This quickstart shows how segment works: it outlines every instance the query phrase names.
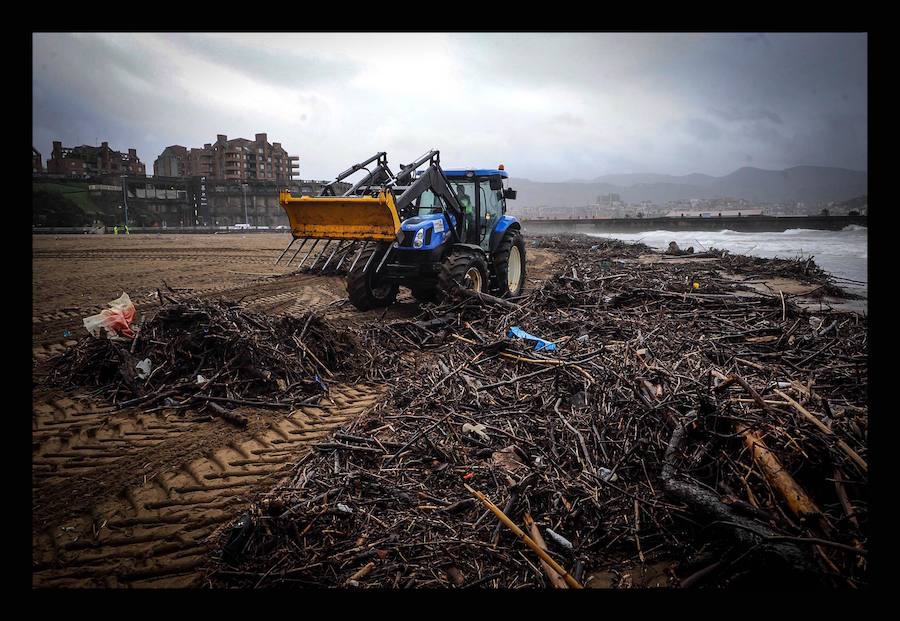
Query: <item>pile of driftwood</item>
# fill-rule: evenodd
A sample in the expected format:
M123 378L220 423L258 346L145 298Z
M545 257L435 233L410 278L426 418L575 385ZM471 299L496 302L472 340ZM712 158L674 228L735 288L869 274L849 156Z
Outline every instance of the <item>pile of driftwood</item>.
M777 276L796 279L802 282L821 283L829 280L829 274L817 265L812 256L792 258L765 258L746 255L733 254L726 250L710 248L709 252L721 256L721 265L733 273L769 276Z
M290 476L223 536L221 564L209 575L213 583L248 586L308 585L414 587L575 587L594 584L633 585L646 567L663 565L669 586L857 587L867 585L867 334L865 317L833 312L810 314L785 296L750 293L717 273L715 262L699 266L635 260L644 249L594 240L566 243L540 240L563 253L561 268L539 288L509 301L468 293L439 307L427 307L420 318L363 327L359 335L382 363L370 368L370 379L389 382L391 398L375 411L353 421L296 465ZM557 347L535 351L534 342L507 336L515 325Z
M780 278L793 279L802 283L819 285L816 289L806 294L806 297L831 297L841 299L861 299L860 295L850 292L838 285L834 277L816 264L812 256L789 258L764 258L730 253L725 250L710 248L707 256L717 256L716 264L720 269L724 269L731 273L753 278Z
M595 259L597 256L610 257L621 259L630 257L634 258L652 251L650 247L642 243L631 243L616 239L597 238L582 234L575 234L571 235L559 235L531 236L528 241L530 247L550 249L561 251L584 250L590 251Z
M334 373L348 370L362 361L363 353L352 334L331 328L319 316L308 314L301 317L267 315L246 310L237 304L219 300L182 297L164 302L139 325L134 339L86 337L55 360L48 379L53 384L95 388L97 392L120 406L163 407L170 409L196 408L202 404L238 424L246 424L246 419L239 414L227 412L223 406L290 407L301 400L323 392Z

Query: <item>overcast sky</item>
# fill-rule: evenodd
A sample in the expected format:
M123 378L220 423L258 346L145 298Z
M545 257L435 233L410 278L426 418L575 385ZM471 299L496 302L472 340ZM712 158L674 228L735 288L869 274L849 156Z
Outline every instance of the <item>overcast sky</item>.
M432 147L441 149L443 165L491 167L503 162L512 176L544 181L590 179L605 174L641 172L724 175L745 165L776 170L797 165L836 166L867 171L867 37L863 34L537 34L531 33L327 34L99 34L35 34L33 38L33 142L47 160L53 139L70 146L108 141L117 151L135 147L148 170L165 145L200 147L220 134L251 139L260 131L298 157L302 178L329 179L349 165L385 149L392 164L406 163Z

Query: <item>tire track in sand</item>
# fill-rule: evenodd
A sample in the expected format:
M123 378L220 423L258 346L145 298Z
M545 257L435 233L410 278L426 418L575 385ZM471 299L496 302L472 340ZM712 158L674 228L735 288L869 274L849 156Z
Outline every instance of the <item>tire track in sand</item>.
M37 506L33 510L33 587L105 586L109 587L186 586L197 585L213 541L211 535L247 506L253 498L271 488L283 470L349 420L378 405L383 389L367 386L333 386L329 396L314 406L304 406L280 418L268 413L254 417L248 429L239 431L220 422L216 433L210 432L215 423L186 424L144 414L127 424L123 421L102 423L107 411L68 399L39 402L35 407L36 438L33 495ZM140 480L137 484L99 486L101 491L81 503L88 506L59 519L46 519L45 497L75 498L73 478L86 481L85 490L97 489L92 483L115 471L129 471ZM167 459L165 467L152 464L155 455ZM204 442L193 434L207 437L199 455L195 446ZM149 468L140 463L150 459Z

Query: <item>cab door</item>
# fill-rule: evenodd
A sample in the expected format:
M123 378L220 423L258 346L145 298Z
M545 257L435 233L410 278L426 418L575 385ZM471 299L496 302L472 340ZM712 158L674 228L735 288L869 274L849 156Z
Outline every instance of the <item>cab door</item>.
M481 214L481 221L479 225L479 244L484 250L489 250L491 234L504 212L504 200L502 194L502 181L499 175L479 179L478 188L479 213Z

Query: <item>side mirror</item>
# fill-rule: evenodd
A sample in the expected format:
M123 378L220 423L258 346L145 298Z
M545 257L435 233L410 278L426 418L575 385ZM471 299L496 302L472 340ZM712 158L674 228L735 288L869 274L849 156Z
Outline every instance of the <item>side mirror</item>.
M502 181L498 178L490 178L489 183L491 191L492 190L498 190L502 189Z
M513 189L509 188L507 188L503 190L503 197L506 199L510 200L514 200L516 199L517 191Z

